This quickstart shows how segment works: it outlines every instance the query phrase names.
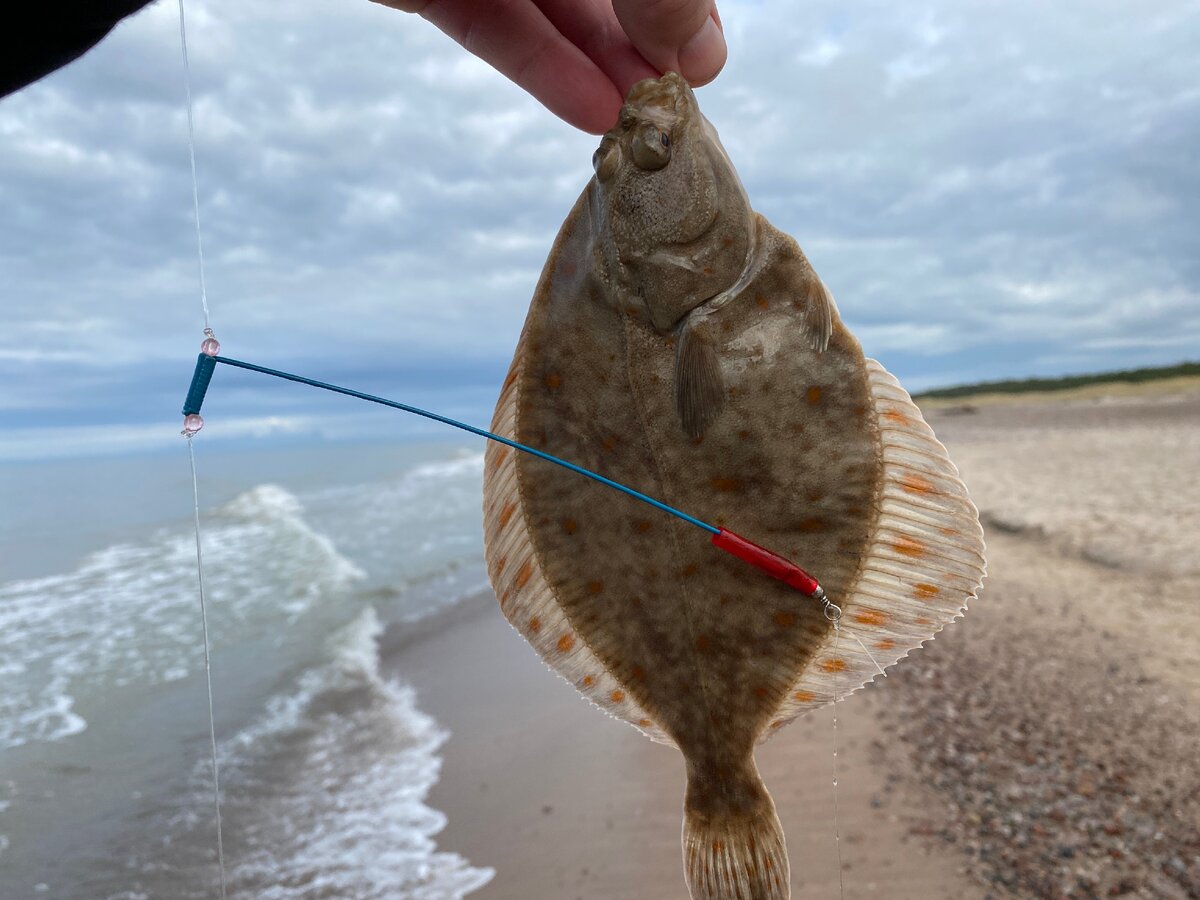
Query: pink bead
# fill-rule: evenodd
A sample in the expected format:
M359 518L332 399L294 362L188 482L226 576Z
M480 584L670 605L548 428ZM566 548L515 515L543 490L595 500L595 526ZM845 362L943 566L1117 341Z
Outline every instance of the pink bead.
M220 343L213 337L209 337L204 340L201 345L201 352L210 357L215 357L219 354L221 347Z
M193 435L199 432L204 427L204 419L198 414L194 413L186 416L183 425L183 434L188 435Z

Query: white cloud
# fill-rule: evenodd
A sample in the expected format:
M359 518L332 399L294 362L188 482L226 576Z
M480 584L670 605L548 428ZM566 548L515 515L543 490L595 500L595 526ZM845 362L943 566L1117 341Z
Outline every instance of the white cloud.
M875 0L851 10L834 1L727 3L721 5L732 47L727 71L699 94L761 211L797 238L835 292L844 317L913 383L1040 374L1070 358L1073 370L1176 360L1193 352L1177 337L1200 332L1200 274L1192 212L1200 203L1200 175L1192 160L1200 135L1200 3L1155 2L1132 18L1119 0L1100 0L1087 14L1028 1L963 5L941 0L915 10ZM213 323L231 353L329 370L400 372L419 386L423 371L491 393L504 371L550 242L589 174L594 138L574 132L426 23L368 3L217 4L188 0L200 187ZM175 405L199 338L200 314L176 11L160 2L125 24L85 59L0 104L0 302L0 419L7 428L38 427L97 408L135 423ZM254 421L268 415L256 394L229 415Z

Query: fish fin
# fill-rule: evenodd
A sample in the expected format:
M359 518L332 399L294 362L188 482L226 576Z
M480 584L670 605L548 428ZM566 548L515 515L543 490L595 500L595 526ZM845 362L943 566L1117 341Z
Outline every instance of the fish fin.
M827 347L833 330L833 322L836 315L836 305L832 295L821 279L810 268L805 299L804 324L812 349L822 353Z
M704 778L689 766L683 835L685 877L692 900L728 900L733 897L748 900L787 900L790 896L790 870L784 834L772 801L751 759L745 773L753 776L747 790L722 791L714 790L706 797L705 790L715 784L725 787L729 779ZM730 800L718 799L722 796L738 798L736 809Z
M721 410L725 401L725 388L718 355L711 341L693 324L685 322L679 332L675 365L675 395L677 411L684 431L690 438L700 438Z
M881 670L894 665L964 613L968 603L977 597L985 576L984 541L978 513L946 451L904 389L876 360L866 359L866 371L882 461L882 481L866 553L843 595L829 598L842 609L837 647L833 630L786 695L770 726L759 738L764 740L801 714L839 699L873 680Z
M768 229L776 244L775 268L781 281L791 295L793 307L799 311L801 323L810 346L814 351L822 352L827 348L833 332L833 324L838 319L836 303L832 295L794 239L778 231L768 224Z
M674 741L661 729L651 714L637 702L573 628L544 575L522 507L516 450L489 440L485 452L483 502L484 522L484 548L489 577L504 616L551 668L603 712L628 723L658 743L674 745ZM526 331L521 337L493 416L492 431L501 436L516 439L516 417L524 368Z

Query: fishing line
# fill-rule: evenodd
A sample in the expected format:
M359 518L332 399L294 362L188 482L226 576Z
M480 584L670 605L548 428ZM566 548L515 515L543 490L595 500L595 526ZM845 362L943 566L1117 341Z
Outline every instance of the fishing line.
M181 46L186 94L186 108L188 129L189 149L192 182L199 269L199 276L205 333L212 338L209 318L209 310L207 302L203 250L200 217L193 117L193 105L190 74L190 67L187 49L184 7L184 0L178 0Z
M844 899L844 881L839 814L839 749L837 703L840 702L838 692L838 676L834 674L834 695L832 707L833 753L833 778L834 824L839 886L839 897ZM841 608L826 600L823 603L823 611L825 618L833 623L834 633L834 656L836 659L841 636L840 628Z
M199 597L200 601L206 682L207 687L212 765L212 774L216 820L217 846L222 900L226 897L226 887L221 816L219 776L211 670L209 635L205 596L198 487L194 450L192 442L193 434L185 432L191 470L194 506L195 540Z
M223 849L218 752L217 748L209 634L203 570L202 545L198 483L194 450L192 440L196 432L188 427L186 421L182 432L187 444L192 481L195 541L199 598L201 617L211 751L211 765L220 890L222 900L228 897ZM189 152L198 258L198 267L205 339L201 345L204 352L219 353L219 347L211 327L206 288L198 189L190 66L187 49L184 0L178 0L181 51L184 73Z

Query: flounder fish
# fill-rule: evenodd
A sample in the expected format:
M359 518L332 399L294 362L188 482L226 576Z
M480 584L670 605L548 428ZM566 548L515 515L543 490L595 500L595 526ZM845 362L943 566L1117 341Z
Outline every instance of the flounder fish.
M956 469L902 386L863 351L841 321L832 297L796 243L753 211L728 156L685 81L672 73L636 84L593 158L595 172L558 234L537 287L493 420L495 432L585 466L796 561L815 576L842 612L839 635L818 603L713 548L703 532L611 489L496 443L488 446L485 469L485 539L488 570L504 615L553 669L602 710L683 753L687 774L683 834L685 878L695 900L788 898L790 873L782 828L754 761L753 748L795 718L861 687L961 614L980 588L984 572L982 529Z

